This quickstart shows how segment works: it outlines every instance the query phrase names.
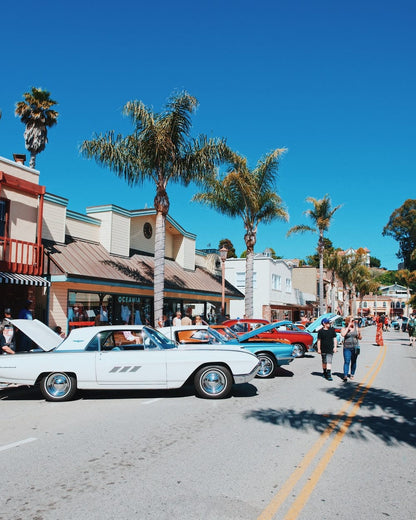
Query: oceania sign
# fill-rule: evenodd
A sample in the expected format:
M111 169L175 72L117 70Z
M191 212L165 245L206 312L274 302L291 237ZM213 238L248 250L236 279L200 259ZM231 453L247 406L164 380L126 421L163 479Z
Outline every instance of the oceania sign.
M136 303L140 302L140 297L136 296L118 296L118 298L117 299L119 303Z

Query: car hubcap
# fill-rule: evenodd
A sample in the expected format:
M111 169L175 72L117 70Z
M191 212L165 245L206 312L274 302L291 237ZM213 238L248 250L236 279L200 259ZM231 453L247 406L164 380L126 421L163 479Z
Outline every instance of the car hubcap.
M293 355L296 357L301 357L303 354L303 348L302 346L298 344L294 344L293 347Z
M46 389L49 394L54 397L61 397L65 395L70 391L71 385L69 379L63 374L52 374L47 378L46 385Z
M217 371L209 370L202 375L201 380L201 385L204 391L209 394L217 394L224 390L226 383L226 378L222 372Z
M258 371L257 375L261 377L266 377L270 375L273 369L273 364L269 357L261 357L260 360L260 367Z

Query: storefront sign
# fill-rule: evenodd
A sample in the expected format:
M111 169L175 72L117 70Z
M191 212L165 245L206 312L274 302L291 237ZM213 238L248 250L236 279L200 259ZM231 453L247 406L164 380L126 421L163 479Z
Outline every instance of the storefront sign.
M118 295L117 300L119 303L139 303L141 300L141 298L137 296L119 296Z

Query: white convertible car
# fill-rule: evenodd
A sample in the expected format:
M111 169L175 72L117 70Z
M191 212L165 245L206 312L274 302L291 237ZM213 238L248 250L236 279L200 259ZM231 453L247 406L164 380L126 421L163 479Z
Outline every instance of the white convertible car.
M153 328L140 325L98 326L75 329L64 340L39 320L10 320L12 324L32 339L40 348L28 352L0 355L0 382L39 385L44 398L50 401L64 401L72 398L77 389L169 389L178 388L187 383L193 384L198 395L204 398L219 399L229 395L233 383L244 383L254 378L259 367L259 362L256 356L237 347L229 347L218 349L196 347L183 349Z

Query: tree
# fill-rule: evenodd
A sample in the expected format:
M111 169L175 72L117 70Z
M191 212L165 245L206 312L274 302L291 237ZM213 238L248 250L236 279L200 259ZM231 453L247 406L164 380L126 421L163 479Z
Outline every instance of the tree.
M184 91L170 97L163 112L157 113L137 100L128 102L123 109L124 114L130 117L134 128L132 134L124 137L111 131L103 135L95 135L94 139L85 141L81 146L81 151L85 157L95 159L98 164L106 166L118 176L125 179L131 187L150 181L155 182L156 192L154 203L156 218L154 265L154 324L163 313L165 262L165 226L170 204L167 189L168 182L175 182L186 186L192 181L201 181L207 175L213 173L214 169L228 149L224 140L206 137L202 135L195 139L190 139L191 117L198 104L196 98Z
M221 249L222 247L226 247L228 251L227 256L227 258L237 258L237 257L234 246L233 245L230 239L224 239L220 240L218 248Z
M416 199L407 199L402 206L395 210L391 215L387 224L382 231L383 236L390 236L399 243L399 251L396 256L404 261L404 268L411 270L416 270L416 258L414 258L413 253L416 247Z
M380 268L381 264L381 262L378 258L371 256L370 257L370 267L375 267Z
M334 253L335 249L334 250L333 244L331 240L325 237L324 237L323 241L324 245L324 265L325 263L325 257L330 256ZM316 251L317 252L313 255L306 256L307 264L308 265L315 267L319 267L319 250L317 246Z
M31 92L27 92L23 94L25 101L21 101L16 104L15 115L20 117L22 123L26 125L24 136L26 149L30 152L30 161L29 166L34 169L36 165L36 156L45 149L46 143L48 142L47 133L47 128L57 124L58 112L50 108L58 103L50 98L50 92L38 88L32 87Z
M339 205L331 209L331 201L327 193L323 198L318 200L312 197L309 197L305 200L313 205L313 209L310 209L304 212L313 221L313 227L305 225L299 225L292 227L287 233L287 237L294 233L312 232L319 234L318 244L319 266L319 279L320 307L320 314L322 315L325 311L325 307L323 289L323 262L325 246L324 237L324 232L327 231L329 227L334 214L341 206Z
M236 153L232 154L229 159L230 170L223 178L218 171L209 179L205 186L205 191L195 195L193 199L216 209L222 213L231 217L241 217L245 229L246 259L245 298L245 315L250 318L253 314L253 271L254 247L256 243L258 226L261 222L268 223L276 219L288 220L288 215L281 199L276 192L275 186L279 162L279 158L286 149L275 149L258 162L254 170L248 167L246 159Z

